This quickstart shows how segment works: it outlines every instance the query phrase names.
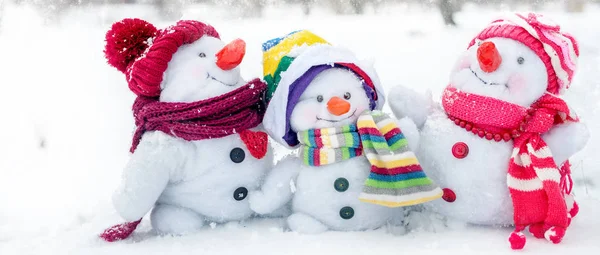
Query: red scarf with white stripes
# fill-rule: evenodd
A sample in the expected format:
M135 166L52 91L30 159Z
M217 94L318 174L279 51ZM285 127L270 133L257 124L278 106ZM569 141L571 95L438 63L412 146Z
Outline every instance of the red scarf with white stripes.
M570 115L570 111L565 101L549 93L545 94L528 108L493 98L463 92L449 85L445 90L442 97L442 104L447 114L453 118L472 123L474 129L485 130L497 133L507 133L512 134L514 149L509 163L507 181L514 207L515 234L521 238L524 227L531 226L530 231L538 237L544 237L556 243L560 241L569 224L569 216L564 195L569 193L571 183L567 184L566 179L570 177L568 160L560 169L556 164L551 152L540 135L547 132L556 125L570 121L578 121L578 117Z

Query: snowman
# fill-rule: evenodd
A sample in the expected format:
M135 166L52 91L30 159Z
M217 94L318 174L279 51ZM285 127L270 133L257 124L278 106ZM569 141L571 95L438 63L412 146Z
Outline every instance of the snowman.
M160 234L184 234L198 230L209 221L218 223L243 220L253 215L247 199L259 185L267 170L272 167L272 151L267 147L268 135L264 132L260 132L263 108L261 99L267 86L257 79L247 83L241 78L239 66L245 53L245 43L238 39L226 45L219 39L219 34L212 26L195 21L183 20L165 29L157 30L151 23L138 19L125 19L114 24L106 37L106 56L110 64L126 75L129 87L137 96L133 109L137 129L134 135L131 158L124 170L121 184L113 195L113 205L121 217L130 222L107 229L101 236L108 241L123 239L132 233L144 215L151 210L151 226Z
M441 197L442 191L425 176L417 165L397 166L396 171L406 171L407 174L390 175L369 173L372 166L369 156L377 153L371 153L364 157L360 142L365 143L361 125L357 125L357 119L364 117L367 124L370 116L362 113L381 108L384 103L384 94L376 74L372 67L358 60L350 51L332 46L323 39L308 31L302 30L266 42L263 46L265 79L268 83L267 98L269 102L263 123L271 138L289 148L298 148L298 155L290 155L280 161L266 179L261 189L250 197L250 207L259 214L269 213L291 202L292 213L287 220L288 226L292 231L309 234L321 233L328 230L343 231L355 231L376 229L386 225L397 226L403 219L403 209L399 206L422 202ZM398 127L394 142L409 142L396 151L415 149L418 142L418 132L412 120L406 118L399 121L384 118L379 124L386 122ZM394 189L395 181L404 181L405 189ZM389 153L382 158L398 159ZM411 177L423 182L413 185ZM395 156L408 155L399 153ZM384 139L380 133L379 138Z
M561 31L560 27L541 15L531 13L511 15L493 22L480 32L460 58L451 73L450 82L442 94L441 106L433 104L431 100L403 87L395 87L390 93L390 106L397 117L411 117L421 132L418 155L423 167L444 190L443 200L435 201L426 205L431 209L452 218L471 223L487 225L514 225L516 229L510 236L509 240L513 249L521 249L525 244L525 237L522 232L526 227L537 238L545 238L554 243L560 242L571 219L579 210L570 193L569 158L584 147L589 137L588 131L560 97L571 83L576 66L578 51L577 43L573 37Z

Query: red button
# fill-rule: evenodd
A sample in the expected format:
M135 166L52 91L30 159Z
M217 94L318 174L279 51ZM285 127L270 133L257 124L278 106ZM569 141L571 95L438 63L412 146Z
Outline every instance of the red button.
M441 190L443 190L443 194L442 199L446 201L447 202L451 203L455 201L456 199L456 195L452 190L448 188L445 188Z
M452 152L453 156L459 159L465 158L468 154L469 153L469 149L467 145L463 142L458 142L452 146Z

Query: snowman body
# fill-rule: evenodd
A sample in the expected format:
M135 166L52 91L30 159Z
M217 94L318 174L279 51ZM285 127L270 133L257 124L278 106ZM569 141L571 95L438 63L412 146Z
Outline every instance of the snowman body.
M272 166L272 148L267 148L266 155L257 158L251 154L239 134L235 133L224 137L189 141L158 131L145 132L123 173L122 182L113 196L113 204L119 214L128 221L137 221L152 209L151 220L153 228L160 233L181 234L196 231L208 222L223 222L244 220L252 215L247 198L252 192L258 188L265 174ZM166 102L194 102L218 96L236 89L245 84L238 66L219 65L218 53L240 61L244 54L237 48L228 47L218 38L204 36L195 42L181 46L173 56L165 73L159 101ZM247 131L259 132L263 129L260 125Z
M513 149L513 141L487 139L467 130L451 120L441 105L405 87L399 86L390 90L390 106L397 118L408 117L414 120L420 131L420 142L417 154L423 168L445 191L444 199L425 204L429 208L450 218L470 223L488 225L505 225L513 223L513 206L508 187L508 168ZM545 93L548 83L547 71L541 59L527 46L515 40L496 37L477 42L461 55L451 74L450 85L465 92L501 100L527 108ZM541 136L552 152L555 163L559 166L584 147L589 136L586 126L579 122L557 125Z
M390 208L368 203L361 202L358 198L363 189L363 185L369 174L370 165L364 155L335 164L316 167L303 165L302 161L297 163L299 173L295 182L296 188L292 203L292 210L296 216L292 215L292 219L297 218L301 215L313 218L317 221L322 223L332 230L341 231L354 231L376 229L392 221L396 217L402 218L402 210L397 208ZM292 222L292 228L301 229L300 222Z
M506 183L508 164L513 147L512 141L502 142L489 141L463 129L450 120L442 110L436 110L428 118L421 130L421 135L419 149L416 154L422 166L430 176L434 180L443 188L449 188L456 194L456 200L450 203L444 200L436 200L425 204L425 206L459 220L479 224L510 224L513 218L512 203Z
M226 137L201 141L188 142L179 140L173 143L179 147L186 148L179 151L186 156L181 168L177 168L170 176L170 182L166 187L157 201L158 205L170 205L188 208L209 221L222 222L245 219L251 216L252 212L249 207L247 197L253 191L259 188L261 181L271 166L273 150L269 149L267 155L261 159L254 158L237 135L231 135Z

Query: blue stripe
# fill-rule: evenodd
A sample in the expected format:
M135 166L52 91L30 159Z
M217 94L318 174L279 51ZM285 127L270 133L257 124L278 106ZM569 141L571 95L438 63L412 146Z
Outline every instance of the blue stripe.
M388 145L391 145L402 139L403 139L406 137L401 133L398 134L393 136L388 140Z
M310 146L313 147L317 147L316 139L315 135L315 131L316 130L312 129L308 131L309 137L309 142L311 143Z
M351 148L348 149L350 158L352 158L356 157L356 150Z
M298 31L294 31L282 37L274 38L267 41L262 44L262 48L263 52L268 50L277 45L284 39L289 36L302 30L296 30Z
M267 41L262 44L262 48L263 52L267 51L279 43L283 38L279 37L280 38L274 38Z
M348 147L352 147L356 148L359 147L360 143L360 141L359 134L357 132L353 132L351 133L352 137L352 145L348 145Z
M360 136L363 141L367 140L373 142L385 143L387 142L384 137L377 135L364 134Z
M314 156L313 158L314 153L314 149L312 148L308 148L308 153L309 165L314 166Z
M374 173L370 173L369 179L373 179L379 181L392 182L403 181L413 179L422 178L426 177L426 174L422 171L416 171L418 172L404 173L406 174L388 175L382 175Z

